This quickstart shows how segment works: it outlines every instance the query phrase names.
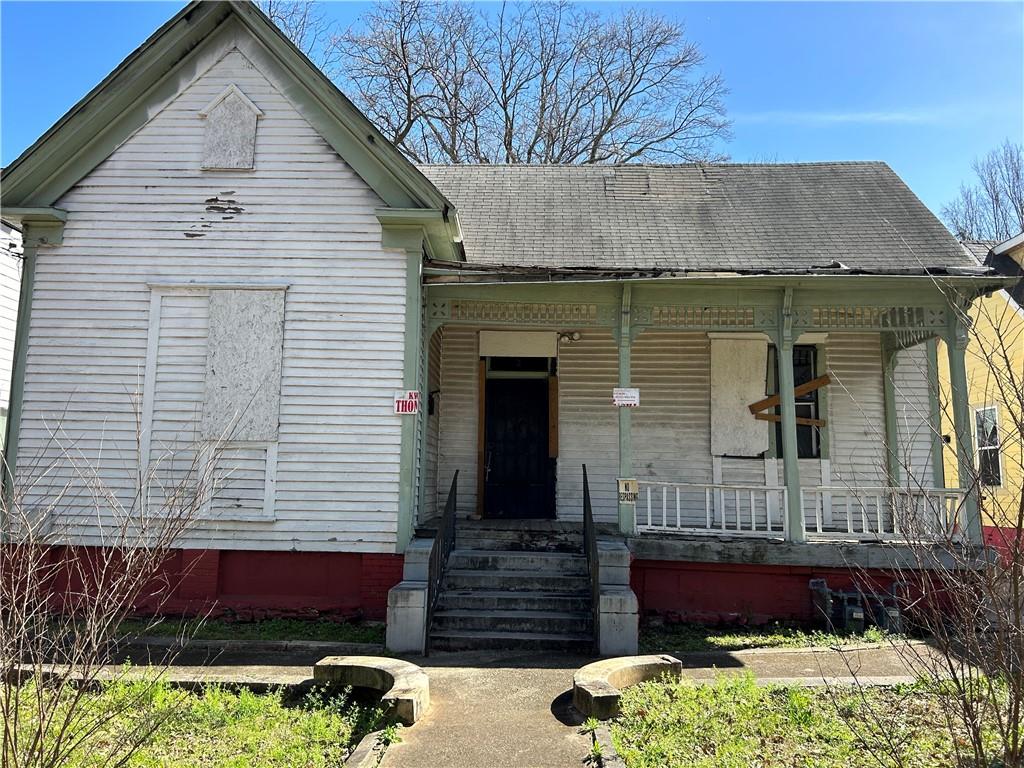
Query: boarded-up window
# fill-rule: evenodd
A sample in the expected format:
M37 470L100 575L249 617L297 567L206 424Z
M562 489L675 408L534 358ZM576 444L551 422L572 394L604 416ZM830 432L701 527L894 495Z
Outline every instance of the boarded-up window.
M205 511L211 517L227 520L273 520L283 345L284 290L183 288L159 288L153 293L143 409L144 413L143 451L152 488L150 495L156 505L174 489L204 481Z
M205 120L204 144L202 169L207 170L242 170L255 168L255 143L258 118L262 117L262 111L235 86L231 85L198 114Z
M769 436L767 422L756 420L749 410L749 405L763 398L765 389L764 373L767 361L767 341L756 339L732 339L712 338L711 344L711 452L713 456L753 457L762 455L769 448Z
M284 310L284 292L279 290L211 290L209 301L209 333L202 429L205 440L270 441L278 439Z

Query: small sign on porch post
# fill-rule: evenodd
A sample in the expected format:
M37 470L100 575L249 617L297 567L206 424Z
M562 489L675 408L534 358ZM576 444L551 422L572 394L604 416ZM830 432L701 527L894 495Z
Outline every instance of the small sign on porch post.
M617 387L613 389L613 404L617 407L637 407L640 403L640 389L631 387Z
M638 480L634 478L618 478L618 501L622 504L636 504L639 497L639 491Z
M408 390L410 391L396 392L394 396L394 413L403 415L410 414L418 414L420 407L420 393L416 390Z

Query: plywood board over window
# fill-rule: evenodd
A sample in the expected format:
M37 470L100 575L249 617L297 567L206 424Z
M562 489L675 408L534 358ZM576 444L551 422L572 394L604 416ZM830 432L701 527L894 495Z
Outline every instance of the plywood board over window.
M711 452L713 456L753 457L762 455L769 448L769 436L766 422L756 420L749 410L749 404L763 398L765 393L765 374L767 362L767 341L759 339L735 339L711 338Z
M284 310L284 291L210 290L209 321L210 325L202 425L203 437L208 440L250 441L277 441L279 420Z

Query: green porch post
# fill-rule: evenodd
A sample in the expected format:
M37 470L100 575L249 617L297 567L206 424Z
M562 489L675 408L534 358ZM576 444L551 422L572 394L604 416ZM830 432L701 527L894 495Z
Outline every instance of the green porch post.
M882 350L883 396L887 483L892 488L899 487L901 480L895 388L896 349L883 339Z
M629 387L631 380L631 349L632 339L631 316L631 296L632 286L625 282L622 287L621 300L621 310L618 337L619 365L619 387ZM618 407L619 460L619 477L630 478L633 472L631 422L631 409L627 407ZM618 515L620 531L624 534L631 535L635 532L635 505L620 502L618 506Z
M958 485L966 491L962 509L962 525L970 542L976 545L982 544L982 524L978 499L979 490L974 465L974 451L965 356L969 338L967 321L956 312L951 322L946 339L950 373L951 396L958 465Z
M797 441L793 350L795 335L792 328L792 288L784 291L783 304L780 311L776 344L778 363L784 479L787 491L788 540L802 543L806 538L803 516Z
M944 458L944 445L942 437L942 419L940 399L940 388L938 364L938 338L931 338L926 342L927 350L927 372L929 403L929 425L931 432L931 455L933 486L942 489L945 485Z
M406 262L406 296L404 329L403 390L421 392L420 410L427 408L422 396L423 300L422 271L425 236L423 228L415 224L389 222L379 215L382 220L382 245L387 249L404 251ZM424 437L419 427L421 415L399 415L401 432L399 491L396 540L396 552L403 553L413 536L415 512L420 493L418 483L422 481L422 472L416 472L421 449L419 443Z

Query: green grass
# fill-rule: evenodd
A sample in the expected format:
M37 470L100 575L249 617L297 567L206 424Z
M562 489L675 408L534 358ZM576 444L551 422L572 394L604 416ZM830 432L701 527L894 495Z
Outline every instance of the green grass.
M936 703L923 686L866 689L862 694L854 689L834 690L757 685L751 676L719 679L715 684L699 686L687 681L644 683L626 690L621 701L621 717L612 724L612 740L628 768L844 768L884 768L892 764L905 768L929 768L954 764L953 746ZM896 746L897 761L885 756L880 762L863 745L884 739Z
M663 652L730 651L758 648L805 648L817 646L843 646L882 642L889 638L882 630L872 627L859 634L838 634L819 631L806 631L800 628L776 623L758 627L717 627L686 623L678 623L655 627L645 627L641 629L639 641L641 653Z
M80 753L63 763L67 768L86 768L118 762L109 758L124 756L125 745L134 742L133 734L148 733L150 723L160 723L143 747L122 764L130 768L331 768L341 765L361 736L383 725L380 710L354 703L346 691L332 695L317 689L292 704L280 693L257 694L244 688L236 693L213 685L200 694L190 693L161 684L123 682L107 685L101 692L86 694L84 705L91 712L117 712L117 717L106 723ZM29 698L32 693L30 684L20 690ZM23 711L29 715L33 708L27 704Z
M119 633L129 636L145 635L154 636L182 636L202 640L245 640L258 641L295 640L384 644L385 638L384 625L323 620L285 619L271 619L247 622L218 619L199 620L195 619L128 619L121 623Z

